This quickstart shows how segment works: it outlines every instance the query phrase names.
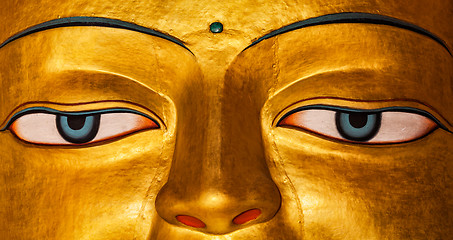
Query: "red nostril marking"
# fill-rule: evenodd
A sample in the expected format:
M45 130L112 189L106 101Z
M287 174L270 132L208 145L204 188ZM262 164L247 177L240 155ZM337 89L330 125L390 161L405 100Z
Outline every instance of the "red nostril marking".
M188 226L194 227L197 228L204 228L206 227L205 223L197 218L191 216L183 215L179 215L175 218L180 222Z
M256 219L261 214L261 210L259 209L250 209L240 214L233 219L233 223L238 224L243 224L252 220Z

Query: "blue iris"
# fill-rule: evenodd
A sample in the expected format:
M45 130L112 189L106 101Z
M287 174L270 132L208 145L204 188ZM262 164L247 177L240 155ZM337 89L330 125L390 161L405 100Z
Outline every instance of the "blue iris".
M376 135L379 130L381 123L381 113L359 112L336 112L336 123L337 129L341 136L348 140L365 142L371 139Z
M79 144L86 143L94 139L99 129L100 121L100 114L93 115L57 115L56 121L56 125L59 133L65 140L71 143L75 143Z

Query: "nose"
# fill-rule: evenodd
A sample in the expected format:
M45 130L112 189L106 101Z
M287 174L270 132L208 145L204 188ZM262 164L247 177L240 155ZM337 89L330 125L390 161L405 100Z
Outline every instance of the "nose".
M213 234L225 234L268 221L275 216L280 207L281 201L280 192L272 179L266 164L263 144L261 135L258 111L245 113L240 111L240 107L234 106L231 112L224 107L216 125L212 123L212 105L206 107L200 102L192 109L187 109L180 114L177 126L176 145L171 168L167 182L156 197L156 209L161 218L174 225L193 230ZM211 113L210 118L206 117L205 112ZM206 122L199 121L206 118Z

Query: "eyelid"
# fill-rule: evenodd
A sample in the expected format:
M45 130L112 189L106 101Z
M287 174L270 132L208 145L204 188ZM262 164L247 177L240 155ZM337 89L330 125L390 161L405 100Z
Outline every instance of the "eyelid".
M20 111L14 114L7 122L4 128L0 129L1 132L9 128L13 122L22 116L29 114L38 113L45 113L57 115L63 115L70 116L99 114L116 113L131 113L140 115L149 119L156 124L158 128L161 128L161 124L153 118L148 115L136 110L125 108L112 108L97 110L84 111L70 112L56 110L51 108L43 107L31 107Z
M277 122L274 126L279 126L281 122L287 117L294 113L299 112L304 110L317 109L337 111L344 112L355 112L368 113L391 112L405 112L418 114L424 116L428 118L434 122L442 129L452 134L453 132L451 131L429 112L415 108L409 107L387 107L376 109L358 109L341 107L328 105L306 105L308 106L303 106L292 110L284 114L283 116L279 117Z

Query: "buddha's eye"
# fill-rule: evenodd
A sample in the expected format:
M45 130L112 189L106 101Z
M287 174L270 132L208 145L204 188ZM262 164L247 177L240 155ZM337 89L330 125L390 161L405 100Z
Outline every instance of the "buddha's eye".
M369 110L345 109L328 106L318 105L316 106L309 106L295 110L287 114L279 121L278 126L294 127L328 137L340 140L352 142L374 144L386 144L408 142L425 136L434 130L438 127L437 121L421 110L404 108L392 108Z
M79 145L109 140L146 129L155 129L159 128L159 124L146 115L134 110L126 109L112 109L84 112L61 112L47 108L29 108L17 114L12 118L12 122L9 126L9 130L13 132L20 139L31 143L47 145Z

